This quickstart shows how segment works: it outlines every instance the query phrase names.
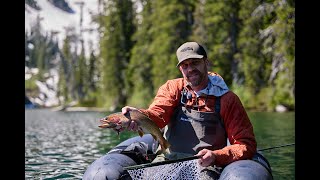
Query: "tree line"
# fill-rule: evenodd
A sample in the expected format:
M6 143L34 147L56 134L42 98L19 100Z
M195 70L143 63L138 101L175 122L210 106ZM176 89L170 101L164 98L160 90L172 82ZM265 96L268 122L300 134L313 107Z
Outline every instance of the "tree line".
M294 110L295 84L295 0L229 0L225 1L215 0L144 0L134 1L128 0L106 1L99 0L99 7L97 13L93 15L93 19L100 27L96 30L100 33L99 49L93 49L85 50L84 41L72 28L66 29L66 35L60 48L52 33L42 34L40 24L35 24L31 32L26 32L26 66L39 68L39 73L36 78L43 79L44 72L53 67L59 69L58 95L62 105L74 101L78 101L80 106L89 106L104 107L111 111L117 110L125 105L130 105L142 108L148 107L159 87L169 79L182 77L176 66L177 61L175 51L185 41L197 41L205 46L211 66L209 70L218 73L223 77L230 89L237 93L247 109L266 111L273 111L277 105L282 105Z

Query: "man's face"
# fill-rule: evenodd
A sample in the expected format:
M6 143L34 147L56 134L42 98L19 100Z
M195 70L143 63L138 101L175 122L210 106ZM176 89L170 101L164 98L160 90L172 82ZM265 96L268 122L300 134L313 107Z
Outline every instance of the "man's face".
M187 82L189 82L191 86L195 87L200 85L202 81L204 81L207 76L207 70L206 61L203 59L188 59L180 63L179 68L179 69L183 75Z

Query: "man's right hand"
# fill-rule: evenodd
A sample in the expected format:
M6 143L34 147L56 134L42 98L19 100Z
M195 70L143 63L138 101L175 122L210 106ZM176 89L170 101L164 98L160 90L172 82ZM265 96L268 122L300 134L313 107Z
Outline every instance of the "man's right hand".
M138 129L138 124L134 121L129 121L128 124L124 124L121 126L126 127L127 127L127 130L133 131L137 131ZM129 106L124 106L122 109L122 114L124 114L124 115L128 112L132 110L138 110L137 108ZM120 129L120 131L122 131L125 129Z

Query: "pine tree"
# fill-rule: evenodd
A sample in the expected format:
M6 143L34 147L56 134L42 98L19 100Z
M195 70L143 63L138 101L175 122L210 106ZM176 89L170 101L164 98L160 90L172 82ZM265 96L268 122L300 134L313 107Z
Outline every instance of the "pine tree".
M266 56L263 55L263 41L260 35L259 30L266 26L268 22L263 20L267 20L268 16L262 8L267 6L267 4L262 5L255 1L249 0L245 0L241 2L240 18L241 17L243 23L243 27L240 33L239 43L238 43L241 48L241 68L243 71L244 79L246 86L250 88L253 94L257 94L266 81L264 74L265 68L262 66L265 66L267 62Z
M176 66L177 62L176 53L177 48L183 43L188 40L192 32L191 30L193 22L193 18L192 14L194 10L195 6L195 0L187 0L181 1L175 0L171 1L163 0L158 0L153 2L153 14L150 15L153 23L153 25L150 29L152 40L149 49L152 56L152 73L154 90L157 91L159 87L169 79L180 77L182 76Z
M153 25L150 15L153 11L152 6L153 0L144 0L140 2L143 5L143 9L139 15L138 13L138 18L136 22L138 27L139 27L135 33L132 38L135 43L134 47L132 49L132 53L126 74L126 76L128 79L128 83L126 87L130 95L128 98L128 104L138 107L142 107L146 108L151 101L153 97L153 92L154 90L152 82L152 73L151 75L152 64L151 60L152 56L150 52L149 46L152 42L152 38L150 30Z
M273 4L275 8L276 17L277 17L272 26L275 38L273 45L274 49L272 56L272 63L271 72L268 80L269 86L273 88L272 105L270 106L274 107L279 104L285 105L289 108L294 108L295 86L295 35L295 12L294 1L290 0L286 1L280 0L276 0Z
M95 54L93 48L92 50L91 48L90 53L88 68L88 79L87 77L88 85L88 91L91 92L96 92L97 84L96 84L99 78L98 75L98 61Z
M77 58L78 62L75 67L75 86L77 94L77 97L81 105L85 98L87 85L88 81L86 81L87 73L87 69L86 71L87 66L86 63L86 59L83 41L81 43L81 50L80 54Z
M59 81L58 86L59 96L61 96L62 100L62 104L65 104L75 100L74 89L74 76L73 71L74 73L72 59L73 57L71 49L71 38L70 34L67 33L67 34L63 42L60 67L59 72Z
M239 23L238 21L239 1L235 0L229 1L208 0L198 4L197 9L195 12L195 24L193 27L194 31L193 37L203 44L207 49L209 61L214 65L208 70L219 73L224 79L228 85L231 85L234 80L238 78L238 71L237 64L238 62L235 56L238 51L237 42Z
M125 87L126 81L125 70L129 62L130 56L130 52L133 45L132 42L131 37L135 30L133 22L134 14L132 2L129 0L121 0L117 1L107 1L105 9L106 13L103 24L104 24L103 35L100 42L100 49L102 61L101 78L102 78L100 103L105 107L108 107L108 109L114 110L123 106L126 104L127 94Z
M206 0L199 0L199 1L196 5L194 13L193 11L194 22L192 25L192 34L190 38L191 41L195 41L200 43L203 45L205 45L207 38L208 35L207 34L206 28L204 20L205 16L205 12Z

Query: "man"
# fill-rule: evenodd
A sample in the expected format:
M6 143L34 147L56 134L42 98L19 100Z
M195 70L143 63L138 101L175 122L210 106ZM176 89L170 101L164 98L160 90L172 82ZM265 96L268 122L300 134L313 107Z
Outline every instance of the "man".
M165 128L164 135L171 145L167 154L160 154L154 161L179 158L192 155L203 155L199 160L200 165L204 167L213 167L216 179L221 172L221 168L237 160L251 159L256 152L256 142L252 125L246 112L240 100L236 94L229 90L222 77L216 73L208 72L208 63L207 54L204 48L196 42L186 42L179 47L176 52L178 60L177 66L184 77L170 80L160 87L153 101L148 109L138 109L153 120L161 128ZM137 130L137 125L133 120L128 126L128 130ZM122 108L122 113L138 108L126 106ZM227 144L228 139L230 144Z

